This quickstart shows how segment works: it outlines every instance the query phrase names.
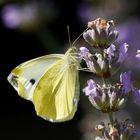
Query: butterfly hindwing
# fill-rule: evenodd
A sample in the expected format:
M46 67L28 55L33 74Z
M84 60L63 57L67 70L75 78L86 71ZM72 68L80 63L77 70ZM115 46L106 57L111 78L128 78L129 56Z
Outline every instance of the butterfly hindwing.
M73 61L74 60L70 60L69 56L65 55L65 57L61 60L60 60L48 70L40 80L38 83L34 92L33 99L33 103L34 103L37 114L45 119L48 119L49 121L56 122L60 122L64 121L69 120L73 117L77 108L77 103L79 99L79 86L78 75L77 66L70 63L69 65L69 61Z

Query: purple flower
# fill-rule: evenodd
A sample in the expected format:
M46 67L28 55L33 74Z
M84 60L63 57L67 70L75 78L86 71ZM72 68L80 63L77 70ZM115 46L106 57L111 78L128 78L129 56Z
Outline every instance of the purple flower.
M77 12L79 19L80 17L81 22L85 23L89 21L89 19L92 19L94 17L93 12L94 14L94 9L91 4L86 2L87 1L82 1L84 2L80 2L77 8L77 10L78 14Z
M90 54L88 49L85 47L80 47L80 54L79 52L80 57L86 61L87 59L88 61L88 55Z
M139 105L140 105L140 90L134 87L131 78L131 71L126 72L122 73L121 72L120 78L120 82L122 83L118 84L118 83L113 85L109 84L103 85L105 84L101 85L97 84L92 80L91 79L87 81L87 85L83 90L84 94L89 97L89 100L94 107L102 111L103 112L117 111L125 105L129 96L130 93L130 91L133 98L133 102L134 102Z
M129 44L125 43L121 45L119 51L119 55L118 62L122 63L127 56L128 46L128 45Z
M140 89L134 88L133 91L133 102L137 104L138 105L140 105Z
M2 19L6 26L10 28L15 28L21 24L21 9L16 5L8 5L4 7L2 11Z
M123 43L125 44L122 44L119 48L117 47L113 44L110 45L110 47L104 50L105 54L107 54L108 60L111 61L115 62L116 63L123 63L124 61L127 57L128 48L128 44L127 43Z
M40 28L43 24L46 19L46 17L48 21L48 11L50 14L50 10L52 9L48 8L48 7L45 2L41 2L40 0L40 3L36 2L28 2L22 5L14 4L9 4L5 5L2 9L2 21L6 27L13 29L15 29L17 28L30 30ZM42 21L43 19L43 23Z
M135 88L131 80L131 71L127 71L129 72L125 72L120 75L120 82L122 83L118 84L118 83L113 85L109 84L103 85L105 84L101 85L97 84L92 80L91 79L87 81L87 85L83 90L83 91L87 97L88 95L89 100L94 107L102 111L103 112L107 112L105 113L112 111L114 112L119 110L120 109L125 105L130 94L130 91L133 98L133 102L139 105L140 105L140 89Z
M123 43L125 44L122 44L119 48L117 47L113 44L110 45L110 47L104 50L105 54L107 54L107 57L109 61L112 61L116 63L123 63L124 61L127 57L128 48L128 44L127 43Z
M83 47L80 48L80 52L79 54L82 59L86 62L87 68L88 66L89 71L95 73L100 76L105 76L105 77L109 76L109 69L108 60L106 59L102 59L102 58L101 54L98 53L94 54L94 58L93 56L89 51L87 48Z
M131 92L131 94L133 98L133 102L137 104L138 105L140 105L140 89L135 88L133 85L131 78L131 71L127 71L129 72L122 73L120 76L120 81L122 85L122 91L123 93L121 94L126 93L124 94Z
M102 122L96 126L96 129L101 132L100 138L98 135L95 139L96 140L139 140L139 132L135 127L133 123L130 121L132 120L126 119L124 121L120 121L116 119L115 118L114 125L115 126L112 126L108 124L106 124ZM101 130L100 128L101 126Z
M138 65L137 63L138 68L140 68L140 50L137 50L136 59L137 57L137 61Z
M92 29L90 29L88 30L87 31L83 33L83 37L87 43L88 42L92 47L94 45L96 48L96 44L98 48L98 44L97 44L99 40L99 34L94 32L96 31Z
M124 40L128 43L130 47L129 46L128 56L130 56L126 59L129 61L125 61L124 65L123 66L123 67L131 69L130 68L130 66L132 70L133 69L137 68L133 66L135 65L136 67L138 62L135 56L136 54L136 52L139 48L140 50L140 45L139 47L140 41L140 19L139 17L135 17L122 24L118 25L118 28L117 28L120 34L118 38L118 41L116 41L120 44L122 44Z
M117 39L118 35L118 31L114 30L114 23L111 19L111 21L107 21L101 18L99 18L93 21L88 22L88 26L90 29L83 33L83 37L85 40L87 42L92 46L96 48L108 48L110 45L112 43Z
M122 90L125 92L123 93L127 93L131 91L132 91L133 87L132 81L131 78L131 71L127 71L129 72L125 72L120 75L120 81L122 85Z
M114 51L115 53L116 47L114 44L111 44L109 48L105 49L104 51L108 56L109 60L111 60L111 58L115 55Z
M95 60L93 56L89 51L88 49L84 47L80 47L80 53L79 54L82 59L85 60L86 64L89 69L89 71L96 73L100 73L101 71L100 67L96 60Z
M91 79L87 81L87 86L83 89L83 93L84 91L86 96L93 95L97 95L96 88L97 90L97 86L95 82Z
M80 47L80 53L79 54L82 59L85 60L86 63L88 68L92 71L93 70L94 72L94 65L92 57L92 55L87 48L83 47Z
M128 45L129 44L125 43L119 47L117 47L113 44L110 45L110 47L104 50L105 55L104 58L106 58L109 62L109 67L110 75L113 75L117 72L124 61L125 59L126 61L128 49Z
M17 28L27 27L26 28L29 26L30 28L33 27L39 23L37 22L40 22L39 18L38 11L39 10L36 4L34 3L29 3L27 4L26 4L22 6L11 4L13 5L5 5L7 6L3 7L2 12L2 19L6 27L14 29ZM33 26L30 26L31 25Z
M103 50L104 52L103 56L99 51L99 53L91 54L89 50L87 48L83 47L80 48L80 52L79 54L82 59L85 60L86 63L88 68L89 68L89 71L95 73L100 76L104 77L108 77L116 73L119 69L122 64L127 57L128 48L128 44L126 43L124 43L124 44L120 46L120 48L117 47L113 44L111 44L108 48Z
M91 79L87 81L87 85L83 90L84 93L85 91L85 95L89 97L89 100L94 107L102 111L103 112L117 111L119 109L123 107L127 100L128 99L124 97L126 96L122 96L121 91L121 85L116 85L118 84L112 85L109 84L105 85L101 85L97 84L92 80Z

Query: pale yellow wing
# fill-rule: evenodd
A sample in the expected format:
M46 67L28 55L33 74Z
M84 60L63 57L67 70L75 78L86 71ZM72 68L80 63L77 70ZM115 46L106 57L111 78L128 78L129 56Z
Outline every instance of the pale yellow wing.
M78 63L75 57L71 56L70 52L69 51L65 54L64 58L58 61L45 73L39 81L35 89L33 96L33 102L35 106L35 109L38 115L45 119L46 119L52 122L59 122L66 121L72 119L74 115L77 108L77 104L79 99L79 84L78 73L77 66L78 68Z
M20 96L28 100L32 100L32 96L35 88L38 82L44 73L46 73L49 68L54 65L57 61L62 59L64 56L65 55L57 54L50 54L52 55L47 55L34 59L28 61L21 64L14 69L13 70L8 77L8 80L11 84L17 91Z

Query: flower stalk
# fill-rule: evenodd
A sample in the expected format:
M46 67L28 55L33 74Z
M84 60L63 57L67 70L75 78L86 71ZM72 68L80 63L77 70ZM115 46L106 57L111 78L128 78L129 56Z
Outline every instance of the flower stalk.
M108 114L111 125L113 128L114 124L113 113L110 111Z
M102 137L96 137L95 140L134 140L139 134L135 134L133 125L127 119L123 122L115 120L113 116L114 112L118 111L125 106L130 95L132 95L135 103L140 104L140 90L133 86L133 82L131 76L131 71L124 72L120 73L120 82L113 83L106 79L111 77L117 73L119 69L127 58L128 56L127 51L128 53L129 44L125 43L120 46L116 46L114 43L118 36L118 32L115 27L113 20L107 21L101 18L96 19L96 20L88 22L88 29L83 33L83 37L87 43L91 46L90 51L85 47L81 47L79 55L86 63L87 67L86 70L95 74L103 81L99 84L95 81L90 78L87 82L87 86L82 90L88 98L92 105L94 107L100 111L108 114L109 119L110 123L107 127L103 122L98 125L95 129L102 132ZM138 67L140 67L140 52L138 49L136 57L138 62Z

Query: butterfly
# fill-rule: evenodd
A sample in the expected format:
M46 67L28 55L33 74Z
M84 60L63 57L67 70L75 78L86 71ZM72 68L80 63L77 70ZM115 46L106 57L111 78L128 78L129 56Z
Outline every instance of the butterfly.
M78 57L75 54L75 47L70 47L65 54L51 54L30 60L21 64L14 69L12 71L7 78L10 84L15 88L19 95L25 99L30 100L34 105L37 115L51 122L63 122L72 119L77 109L77 105L79 100L79 74L78 70L80 66Z

